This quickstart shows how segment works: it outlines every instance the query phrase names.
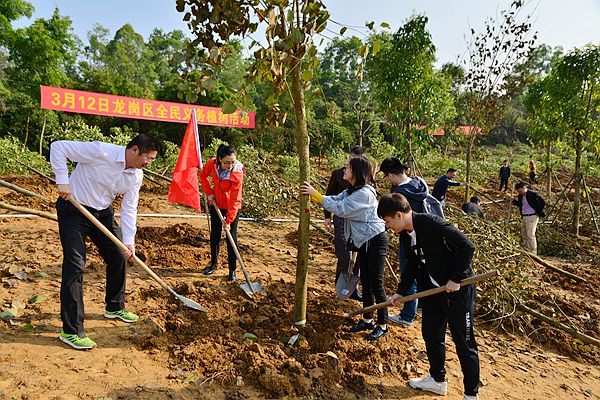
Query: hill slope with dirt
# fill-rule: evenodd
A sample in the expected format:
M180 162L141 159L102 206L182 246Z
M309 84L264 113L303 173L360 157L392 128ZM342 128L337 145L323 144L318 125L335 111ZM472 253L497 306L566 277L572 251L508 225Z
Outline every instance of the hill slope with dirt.
M139 217L138 222L137 251L141 258L179 293L200 303L209 310L204 314L181 306L135 265L128 272L127 307L141 316L139 323L128 325L103 318L104 265L93 245L89 246L84 294L86 310L86 332L99 346L88 352L73 351L56 339L60 330L59 305L61 253L56 222L44 219L4 217L0 219L0 268L3 284L0 294L1 311L11 308L20 314L9 322L0 320L0 398L43 399L88 399L309 398L342 399L371 398L431 398L406 386L407 379L427 372L427 362L418 319L413 327L391 327L389 336L375 343L368 343L363 336L345 332L353 324L341 315L360 306L357 302L337 300L333 283L335 261L330 239L318 230L312 230L307 326L298 333L291 321L294 292L296 223L259 223L241 221L239 231L240 250L252 278L265 288L253 300L246 297L238 284L226 283L224 267L210 277L200 274L209 261L208 231L205 219ZM482 377L481 398L489 399L599 398L600 392L600 369L594 351L582 359L565 347L543 347L529 338L489 331L493 324L477 327L481 357ZM166 189L144 184L139 213L192 214L185 209L166 202ZM448 348L449 399L462 397L462 375L452 344ZM23 196L0 187L0 196L8 203L53 212L52 201ZM54 199L55 189L37 177L7 177L3 178ZM396 283L390 273L385 277L390 292ZM590 307L598 307L597 295L589 298ZM300 332L301 338L291 345L289 339ZM579 296L575 290L562 289L570 296ZM222 266L227 255L221 254Z

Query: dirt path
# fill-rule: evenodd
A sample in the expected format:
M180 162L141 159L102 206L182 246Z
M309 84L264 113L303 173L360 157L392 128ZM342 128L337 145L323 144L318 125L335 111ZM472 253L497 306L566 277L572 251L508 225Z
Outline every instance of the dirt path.
M351 323L341 318L342 312L354 309L358 304L336 300L332 281L334 261L327 239L314 232L310 263L308 323L296 345L287 345L289 338L297 333L291 323L295 266L295 223L265 225L241 222L239 229L240 248L253 279L261 282L265 289L254 302L245 298L238 285L225 283L225 268L206 278L199 272L209 261L208 237L205 220L139 219L138 252L154 270L180 293L208 307L210 312L205 314L183 308L171 300L138 268L131 268L128 277L127 306L141 316L140 323L129 325L103 319L104 267L96 251L91 247L85 279L86 333L98 343L98 348L84 353L72 350L56 340L61 326L59 315L60 253L56 223L47 220L0 218L0 267L27 272L28 279L21 280L5 276L0 291L0 311L10 308L15 300L22 300L26 307L16 327L0 320L0 399L88 399L309 398L353 399L360 398L431 398L406 386L406 379L427 372L427 366L419 321L411 328L391 327L390 335L373 345L362 337L344 332ZM504 336L478 329L482 374L481 398L488 399L600 398L600 369L535 346L524 338ZM451 345L448 352L449 399L462 399L460 367ZM178 207L165 203L163 194L143 193L141 212L182 212ZM28 303L31 296L45 294L48 299L35 304ZM258 336L257 341L243 339L245 332ZM32 333L21 330L26 323L34 325Z

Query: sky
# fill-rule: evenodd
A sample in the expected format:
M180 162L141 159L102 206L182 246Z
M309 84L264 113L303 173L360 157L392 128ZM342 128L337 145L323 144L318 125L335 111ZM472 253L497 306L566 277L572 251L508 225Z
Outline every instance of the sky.
M368 21L375 21L376 26L386 21L394 32L414 13L423 14L429 18L428 29L437 48L438 65L448 62L455 62L466 53L467 46L465 38L471 28L480 29L487 18L496 16L499 10L508 8L510 0L355 0L324 0L333 20L351 27L355 26L364 34L364 24ZM187 25L182 21L182 15L175 10L175 0L27 0L37 8L32 19L22 19L13 24L18 27L28 25L37 17L49 18L56 6L62 15L68 15L73 23L74 32L82 41L87 42L87 34L97 22L110 30L112 36L123 24L130 23L135 31L147 38L154 28L170 31L178 29L188 33ZM534 28L538 33L538 43L544 43L553 47L562 46L566 51L589 43L600 44L600 0L526 0L526 9L533 18ZM325 32L325 36L331 38L340 30L340 26L330 22L327 27L333 32ZM354 34L362 36L349 28L345 35Z

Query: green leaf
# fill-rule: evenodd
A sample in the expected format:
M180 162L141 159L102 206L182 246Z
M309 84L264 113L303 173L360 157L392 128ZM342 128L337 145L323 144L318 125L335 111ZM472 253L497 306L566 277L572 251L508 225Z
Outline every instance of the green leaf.
M347 31L347 27L342 27L340 31L340 35L345 35L343 34Z
M365 58L368 53L368 46L369 45L365 44L364 45L360 47L359 52L359 56L363 58Z
M42 294L32 296L30 299L30 303L33 304L39 303L44 301L46 300L48 296L46 294L42 293Z
M374 57L380 50L382 46L382 43L379 41L377 40L373 42L373 48L372 53Z
M369 30L373 30L374 25L374 21L370 21L372 22L365 23L365 25Z
M307 69L302 72L302 79L307 82L310 82L312 79L312 71Z
M387 22L383 22L379 25L383 28L388 28L389 30L390 26Z
M244 332L243 339L244 339L256 341L258 340L258 337L252 333L246 332L245 334Z
M184 379L183 384L187 384L185 385L195 382L198 378L199 377L195 374L193 374L188 376Z
M34 273L34 278L48 278L48 274L42 271L41 271Z
M0 313L0 319L5 320L3 321L8 321L14 318L16 316L10 311L7 310Z
M23 325L20 329L25 332L32 332L34 330L34 326L30 323L28 324Z
M225 100L222 106L222 113L225 114L230 114L234 113L237 109L238 108L234 103L229 100Z

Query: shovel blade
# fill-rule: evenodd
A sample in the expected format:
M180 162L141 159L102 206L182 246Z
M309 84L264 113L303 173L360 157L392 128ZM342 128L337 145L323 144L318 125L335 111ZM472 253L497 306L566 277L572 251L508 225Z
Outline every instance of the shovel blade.
M208 310L204 307L198 303L192 300L181 295L176 295L177 299L183 303L186 306L195 310L203 312L208 312Z
M240 286L246 294L250 297L254 294L259 292L263 290L262 286L257 282L250 282L250 286L248 283L242 283Z
M340 275L336 284L336 293L341 300L346 300L352 295L356 288L358 283L359 279L356 275L351 275L346 272L342 272Z

